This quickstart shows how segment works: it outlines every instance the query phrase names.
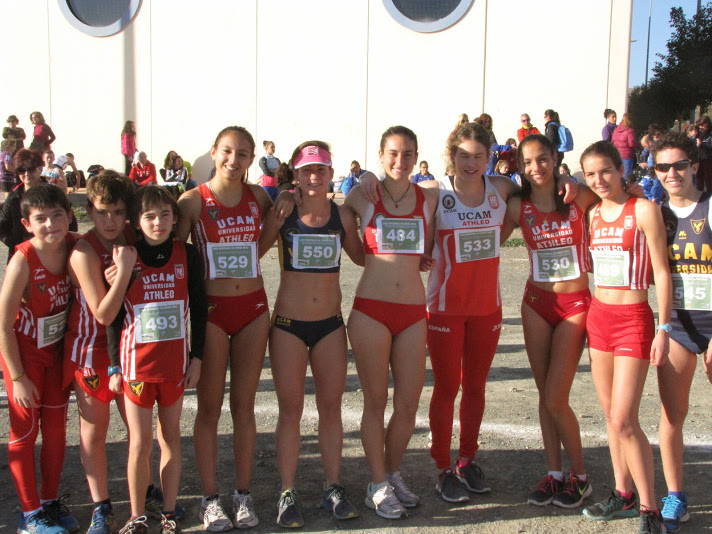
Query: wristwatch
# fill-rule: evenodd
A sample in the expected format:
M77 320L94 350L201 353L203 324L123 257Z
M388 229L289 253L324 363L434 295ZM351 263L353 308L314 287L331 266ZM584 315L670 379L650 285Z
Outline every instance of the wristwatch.
M668 333L671 333L672 329L671 325L670 323L667 323L659 325L656 328L656 330L663 330Z
M107 369L107 375L110 377L114 375L115 374L121 374L121 367L119 366L109 366Z

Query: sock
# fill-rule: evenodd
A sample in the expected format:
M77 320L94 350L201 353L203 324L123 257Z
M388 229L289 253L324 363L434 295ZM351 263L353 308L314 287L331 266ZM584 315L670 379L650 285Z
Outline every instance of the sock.
M619 491L620 496L625 500L627 500L628 501L632 499L634 493L633 491L627 492L625 492Z
M56 500L57 499L41 499L40 501L42 505L47 504L45 503L50 503Z
M472 459L462 458L458 458L457 463L458 464L456 464L458 468L463 468L469 466L473 461Z
M588 478L587 475L588 474L575 474L576 478L577 478L582 482L586 482Z
M203 507L207 507L208 503L208 501L213 500L219 498L219 494L213 494L215 495L204 497L206 496L202 497L202 505Z
M681 491L678 492L668 491L668 495L670 496L674 496L683 502L686 502L686 497L685 492Z
M548 471L548 475L553 477L556 481L563 482L564 478L563 473L562 471Z
M175 511L162 511L163 516L170 520L175 520Z
M250 491L248 490L236 490L235 493L241 495L249 495L250 493Z
M23 515L25 519L35 514L43 509L42 507L41 507L34 510L27 512L23 512Z
M105 504L109 506L110 510L112 507L110 498L107 498L107 499L97 502L94 503L94 507L96 508Z
M146 492L146 497L147 499L150 498L154 489L154 484L150 484Z

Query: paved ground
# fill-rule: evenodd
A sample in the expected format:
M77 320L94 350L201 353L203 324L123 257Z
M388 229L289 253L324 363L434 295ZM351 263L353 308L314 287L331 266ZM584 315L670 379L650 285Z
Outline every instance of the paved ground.
M524 350L519 313L519 305L528 268L525 248L503 248L501 273L504 317L500 346L488 379L486 407L478 459L493 487L491 495L475 496L466 506L454 506L441 501L434 492L435 470L429 455L428 405L432 390L432 376L429 365L415 432L402 466L405 479L424 502L407 518L397 521L382 520L362 504L369 477L359 438L362 395L351 355L346 390L343 401L345 435L342 482L348 489L362 516L349 522L336 522L317 508L323 479L316 438L317 421L312 382L307 382L298 491L305 509L305 532L348 530L356 532L435 532L442 534L458 532L509 533L627 533L637 531L637 520L620 520L605 524L583 519L579 510L567 511L552 507L538 508L525 504L526 497L545 469L538 424L537 394ZM712 497L708 482L712 477L712 392L700 365L693 383L690 412L685 430L686 451L685 470L692 519L683 529L688 532L712 532ZM256 409L259 433L253 492L261 522L254 532L279 532L275 524L279 488L273 432L276 424L277 404L268 363L266 359L259 389ZM585 449L585 457L597 501L608 497L606 486L613 483L603 418L592 384L588 359L584 353L573 388L572 403L580 421ZM183 420L184 469L180 501L189 514L181 526L188 533L202 530L196 516L200 493L193 452L192 427L196 404L193 390L187 392ZM78 419L74 403L69 412L67 453L61 491L71 493L72 509L86 531L91 511L88 492L78 454ZM111 493L119 521L125 521L129 513L125 474L126 456L126 432L118 417L113 418L108 441ZM18 504L7 466L6 448L0 447L0 533L15 532ZM231 420L225 407L220 424L219 485L223 494L233 488L231 452ZM650 371L641 407L641 424L654 444L660 410L655 373ZM345 316L349 312L360 270L345 258L342 279ZM268 294L273 302L279 279L276 248L262 262ZM654 445L658 494L665 490L658 450ZM6 442L8 434L7 411L0 411L0 438ZM8 400L0 390L0 407L4 408ZM0 264L5 266L5 249L0 254ZM453 428L455 445L458 431ZM151 532L158 531L154 521Z

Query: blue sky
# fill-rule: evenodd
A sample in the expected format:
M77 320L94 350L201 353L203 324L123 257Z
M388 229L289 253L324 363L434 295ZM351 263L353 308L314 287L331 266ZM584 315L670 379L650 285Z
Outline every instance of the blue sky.
M697 0L652 0L652 8L650 41L649 80L653 74L652 70L656 61L660 61L657 53L667 54L666 44L671 35L670 20L669 14L672 7L682 7L687 18L691 17L697 10ZM651 0L633 0L633 13L631 39L637 41L631 43L631 50L629 80L629 87L641 85L645 82L645 73L648 19ZM702 6L707 4L709 0L702 0Z

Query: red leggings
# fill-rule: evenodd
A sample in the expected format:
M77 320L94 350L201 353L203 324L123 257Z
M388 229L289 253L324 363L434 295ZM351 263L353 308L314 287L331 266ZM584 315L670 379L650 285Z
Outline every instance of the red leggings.
M23 408L13 402L13 391L14 383L8 379L9 373L3 359L2 366L8 398L10 429L8 448L8 461L23 512L30 512L40 507L40 497L44 500L56 499L65 455L66 439L67 408L70 390L62 387L62 363L49 367L34 366L27 362L23 362L25 372L39 392L40 408ZM35 466L35 444L39 430L43 431L40 455L41 493L38 496Z
M435 460L438 469L445 469L451 465L450 451L455 399L462 386L459 416L460 426L460 440L459 457L474 459L478 446L477 442L485 405L485 384L496 351L501 329L502 313L500 308L496 313L485 316L455 316L429 313L427 339L434 379L434 385L429 414L432 437L431 457Z

